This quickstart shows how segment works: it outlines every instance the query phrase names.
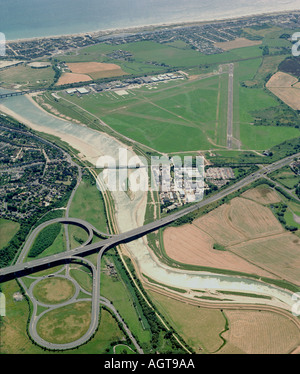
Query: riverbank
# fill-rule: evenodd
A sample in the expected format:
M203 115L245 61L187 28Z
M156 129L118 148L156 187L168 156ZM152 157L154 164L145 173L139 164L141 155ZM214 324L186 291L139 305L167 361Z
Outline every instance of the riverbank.
M262 282L242 277L237 277L222 275L206 272L175 269L164 264L153 254L148 246L145 237L125 245L141 273L159 283L170 287L191 290L220 290L236 292L247 292L262 295L270 296L270 299L264 299L263 304L277 306L289 310L293 302L290 292ZM5 101L0 106L0 110L4 113L17 119L34 130L56 136L66 142L81 153L83 157L94 164L96 159L104 154L118 159L120 142L95 130L57 118L42 110L25 96L19 96L3 100ZM111 194L114 202L116 222L120 232L125 232L143 225L147 204L147 192L139 191L134 194L131 200L124 191L113 191ZM244 303L248 301L241 297L239 302ZM257 303L257 297L252 302ZM129 151L130 155L134 154ZM187 296L192 294L186 293Z

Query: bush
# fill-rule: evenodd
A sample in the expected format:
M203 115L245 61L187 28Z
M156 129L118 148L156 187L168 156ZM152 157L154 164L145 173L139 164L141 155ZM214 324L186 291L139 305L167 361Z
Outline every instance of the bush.
M35 257L42 253L45 249L49 248L53 243L58 235L61 229L61 227L59 223L54 223L44 228L38 235L28 255L30 257Z

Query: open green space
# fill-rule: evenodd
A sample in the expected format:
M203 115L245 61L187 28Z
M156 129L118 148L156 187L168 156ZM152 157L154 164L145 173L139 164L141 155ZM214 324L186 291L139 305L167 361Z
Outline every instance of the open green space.
M169 82L127 90L127 95L119 95L112 91L91 94L83 96L67 95L64 91L60 92L61 100L55 100L48 95L44 95L43 99L52 106L63 114L94 127L101 120L118 133L124 136L160 152L173 153L212 149L221 149L227 146L228 77L226 65L226 52L222 54L207 56L211 59L215 59L216 67L223 63L223 73L211 76L199 75L195 78ZM235 146L243 150L255 150L262 151L270 148L282 142L299 136L299 128L282 121L278 124L278 120L288 110L291 123L298 114L284 105L264 87L266 78L275 71L286 55L267 55L255 54L250 58L246 57L253 52L253 46L233 50L235 54L240 55L234 64L233 117L233 135L237 142ZM277 120L267 126L264 119L270 116L269 112L275 113ZM256 49L261 50L257 45Z
M77 281L84 290L91 293L92 291L93 282L92 277L91 271L85 266L84 266L77 264L72 264L70 267L70 274L75 281Z
M14 236L18 232L20 225L19 223L1 218L0 221L0 248L2 248L8 244L9 242Z
M80 218L89 222L99 230L103 232L108 232L105 209L105 205L100 192L97 188L95 183L92 178L93 177L84 176L76 192L72 201L70 209L69 216L75 218ZM80 244L81 241L84 240L85 234L80 230L72 228L70 232L74 240L72 245Z
M28 257L36 257L39 255L52 245L58 236L61 230L61 224L57 223L55 223L45 227L37 236L28 254Z
M117 310L121 314L134 336L136 336L141 344L147 344L151 338L151 334L148 323L137 300L133 287L130 284L122 267L119 263L114 260L113 250L109 250L103 258L102 264L101 281L101 294L105 297L112 301ZM112 265L117 270L117 274L108 271L107 265Z
M258 111L263 111L270 108L280 108L281 105L277 99L271 95L262 87L257 86L253 87L248 87L243 84L246 81L257 79L258 73L262 65L262 58L251 60L251 64L247 61L241 61L235 65L235 78L238 82L235 87L237 88L234 98L235 115L234 120L234 127L239 127L239 132L242 149L257 150L266 150L286 140L298 137L300 134L298 129L290 127L278 126L262 126L254 125L255 120L259 115ZM275 59L278 63L278 56L275 56ZM264 83L260 78L259 82Z
M20 65L18 66L9 68L2 71L1 70L0 86L4 88L32 89L39 88L46 88L53 82L54 76L54 72L52 68L53 67L49 67L41 69L34 69L28 66L24 65Z
M294 189L300 182L300 176L293 172L289 166L280 169L270 174L270 176L273 180L278 182L288 189Z
M116 131L136 141L163 152L176 152L211 148L216 147L218 142L224 145L224 136L226 129L227 75L223 75L192 81L185 80L175 83L159 84L155 90L145 88L132 90L125 96L118 96L110 92L100 94L88 95L84 97L70 96L60 93L65 100L69 111L70 103L74 104L73 118L77 117L76 110L80 107L86 110L102 120ZM59 101L60 106L64 105L64 99Z
M0 353L5 354L57 354L57 352L52 352L44 349L35 344L28 338L27 331L28 318L30 314L29 304L25 297L20 301L15 301L13 294L22 292L17 282L14 280L1 284L1 290L6 296L6 317L1 320L0 327ZM95 354L113 353L113 348L116 344L126 342L126 337L112 314L104 308L100 309L100 321L99 326L92 340L74 350L62 352L60 354L80 353ZM72 331L68 332L69 328L74 331L84 320L81 321L78 326L74 327L74 323L78 322L81 317L88 321L88 315L90 304L86 303L81 309L79 304L73 306L74 312L72 306L58 310L63 314L55 313L48 319L49 315L44 319L43 323L49 323L51 327L53 323L58 322L56 333L52 330L44 333L49 337L51 335L58 341L63 333L63 329L67 331L66 335L71 336Z
M88 238L88 233L82 228L76 225L68 225L69 238L70 244L70 249L73 249L78 247L84 243L85 243Z
M169 44L161 44L154 41L142 41L140 42L127 43L120 45L114 45L100 44L84 48L82 48L79 52L69 53L63 56L57 58L67 63L82 62L95 62L113 63L119 65L126 73L135 75L140 74L152 73L164 71L168 68L189 68L197 66L214 65L221 63L262 56L262 50L257 46L245 48L240 48L219 54L211 55L207 55L199 52L193 49L186 44L179 41ZM109 57L110 54L119 50L130 52L133 55L129 61L120 60Z
M80 338L87 330L89 326L91 318L91 302L85 301L79 301L74 304L70 304L50 311L42 316L37 325L37 333L44 339L55 344L61 344L71 342Z
M149 295L160 312L175 328L186 341L195 351L197 353L212 353L218 350L222 346L223 342L219 334L224 330L225 324L225 320L221 311L207 308L199 307L185 303L176 300L160 294L153 291L149 291ZM182 318L183 315L189 318Z
M65 278L57 277L52 277L50 278L43 279L35 285L33 292L34 297L39 301L45 304L58 304L64 302L68 300L73 296L75 291L75 287L73 283L69 280Z

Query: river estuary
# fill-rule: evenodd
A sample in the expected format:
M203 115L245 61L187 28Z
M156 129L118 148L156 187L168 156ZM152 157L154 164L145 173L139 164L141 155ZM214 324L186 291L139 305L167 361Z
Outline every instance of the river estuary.
M289 310L295 301L292 300L292 293L267 284L262 282L246 278L229 276L197 271L185 271L172 268L160 262L147 246L146 236L126 245L128 249L138 266L141 272L157 282L164 284L170 287L185 288L192 290L230 291L252 293L272 297L264 299L252 297L248 298L235 296L229 298L235 301L251 303L262 303L282 307ZM63 120L53 116L38 107L27 96L19 96L1 100L0 111L13 116L21 122L35 130L57 136L77 150L89 161L95 165L99 157L106 155L118 159L119 148L128 148L108 135L78 124ZM147 192L140 191L134 193L130 200L125 191L111 192L115 203L116 221L121 233L143 225L147 202ZM191 297L191 293L186 293L186 297Z

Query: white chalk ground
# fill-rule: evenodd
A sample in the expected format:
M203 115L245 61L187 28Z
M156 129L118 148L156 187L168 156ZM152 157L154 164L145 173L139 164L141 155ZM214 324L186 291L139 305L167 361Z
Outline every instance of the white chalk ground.
M2 60L4 61L0 61L0 69L3 68L11 67L15 65L21 64L21 63L25 61L17 60Z
M125 90L119 90L114 92L120 96L128 95L128 92Z
M253 298L239 298L235 296L234 299L246 303L258 303L280 306L290 311L295 302L290 292L281 290L263 283L239 277L223 276L205 272L190 271L174 269L162 264L152 252L147 245L145 236L126 245L138 265L141 272L156 281L172 287L184 288L198 290L228 290L244 292L250 292L272 296L272 300ZM49 114L36 105L35 102L24 96L4 100L0 107L0 111L12 116L32 129L59 137L81 153L88 160L95 165L100 156L108 155L118 159L119 147L126 148L126 146L104 133L99 132L86 127L63 120ZM131 200L125 192L120 191L111 193L115 203L116 219L121 233L143 225L147 202L147 192L140 191L134 193ZM187 293L186 297L191 297L192 293ZM130 150L128 155L134 155Z

